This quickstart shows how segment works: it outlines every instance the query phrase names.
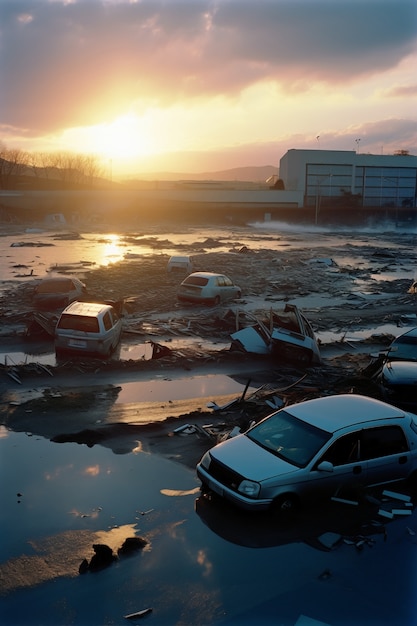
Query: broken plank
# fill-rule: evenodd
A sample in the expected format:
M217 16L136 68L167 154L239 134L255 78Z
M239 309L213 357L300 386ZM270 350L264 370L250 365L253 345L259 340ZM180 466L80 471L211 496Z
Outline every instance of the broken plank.
M131 619L144 617L146 615L152 612L152 608L147 608L140 611L134 613L128 614L123 617L126 619Z
M409 509L392 509L391 513L394 515L398 515L403 516L412 515L413 511Z
M388 490L383 490L382 495L387 497L405 502L409 502L411 501L411 497L407 495L400 493L395 492Z

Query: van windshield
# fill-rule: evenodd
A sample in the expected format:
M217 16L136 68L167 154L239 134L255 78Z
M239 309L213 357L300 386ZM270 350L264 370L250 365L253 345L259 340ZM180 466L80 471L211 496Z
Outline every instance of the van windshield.
M79 315L66 314L62 314L62 315L58 323L57 328L61 329L74 330L79 331L86 332L99 333L99 326L98 319L95 317Z

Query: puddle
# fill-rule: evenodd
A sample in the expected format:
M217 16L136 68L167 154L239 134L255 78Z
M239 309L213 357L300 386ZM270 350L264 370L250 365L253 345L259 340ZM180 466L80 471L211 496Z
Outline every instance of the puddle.
M40 346L36 349L30 348L26 351L0 350L0 363L7 366L33 364L37 363L54 368L57 364L55 351L51 343L46 348ZM206 341L196 338L183 338L178 340L160 341L158 339L158 344L171 350L179 351L192 348L194 352L219 351L230 348L230 341L226 342L216 342ZM120 361L137 360L152 360L153 350L151 341L137 344L122 343L113 356L112 360ZM80 356L81 361L89 357Z
M226 375L214 375L194 376L172 380L164 377L164 375L158 375L150 381L140 382L123 383L115 404L121 404L139 402L173 402L179 400L197 398L216 398L235 394L238 398L242 393L245 386L237 382ZM248 392L254 391L255 387L249 387Z
M396 337L406 332L410 329L415 327L417 323L417 315L416 318L410 325L400 328L395 324L385 324L374 328L358 329L350 331L348 330L316 332L317 337L323 345L339 342L342 340L348 342L350 341L355 342L363 341L374 335L382 335L386 334Z

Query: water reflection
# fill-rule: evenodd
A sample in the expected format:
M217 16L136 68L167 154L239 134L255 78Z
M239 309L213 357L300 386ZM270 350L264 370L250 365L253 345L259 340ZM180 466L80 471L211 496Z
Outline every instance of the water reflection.
M39 626L109 624L122 624L123 616L149 606L153 608L151 622L163 626L182 624L189 626L217 625L230 626L283 624L293 626L302 615L335 626L378 623L404 626L415 623L415 551L405 527L415 527L415 520L410 518L389 524L387 541L379 534L374 547L358 551L355 546L343 544L340 549L328 552L313 548L306 541L323 531L351 528L341 515L352 516L352 509L339 516L338 525L332 525L326 509L319 509L292 526L284 528L225 509L203 510L206 503L199 501L199 516L194 513L196 479L194 472L154 455L127 455L119 458L101 447L90 448L73 444L58 445L22 434L11 433L8 439L0 439L2 506L0 510L0 536L8 539L0 544L0 575L3 587L1 623ZM81 560L92 557L92 543L104 543L117 550L125 536L142 535L152 546L137 557L126 559L97 574L78 576ZM100 472L85 476L84 469L99 467ZM57 476L54 481L44 481L47 473Z
M111 264L117 263L123 259L125 253L125 249L123 244L122 244L120 236L116 234L106 235L106 239L103 240L103 244L101 248L98 248L97 252L100 252L101 257L97 254L95 261L98 265L103 266L107 266Z
M350 507L347 512L346 505L330 502L322 502L317 506L305 509L298 514L287 518L276 518L267 513L253 513L240 510L226 502L205 495L198 498L195 503L195 509L202 522L221 538L231 543L250 548L264 548L302 542L316 549L323 551L329 551L329 547L319 539L327 533L333 533L341 538L362 536L373 537L385 534L385 524L373 522L376 512L375 505L364 504L359 507Z

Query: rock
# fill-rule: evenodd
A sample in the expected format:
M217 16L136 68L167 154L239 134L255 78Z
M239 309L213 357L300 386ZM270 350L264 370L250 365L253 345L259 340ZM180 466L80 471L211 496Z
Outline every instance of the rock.
M127 537L121 547L118 550L118 556L127 556L132 554L142 549L146 546L148 542L144 538L140 537Z
M104 544L94 544L93 547L95 554L92 558L89 565L89 571L98 571L107 567L111 565L117 558L113 553L112 549L108 546Z

